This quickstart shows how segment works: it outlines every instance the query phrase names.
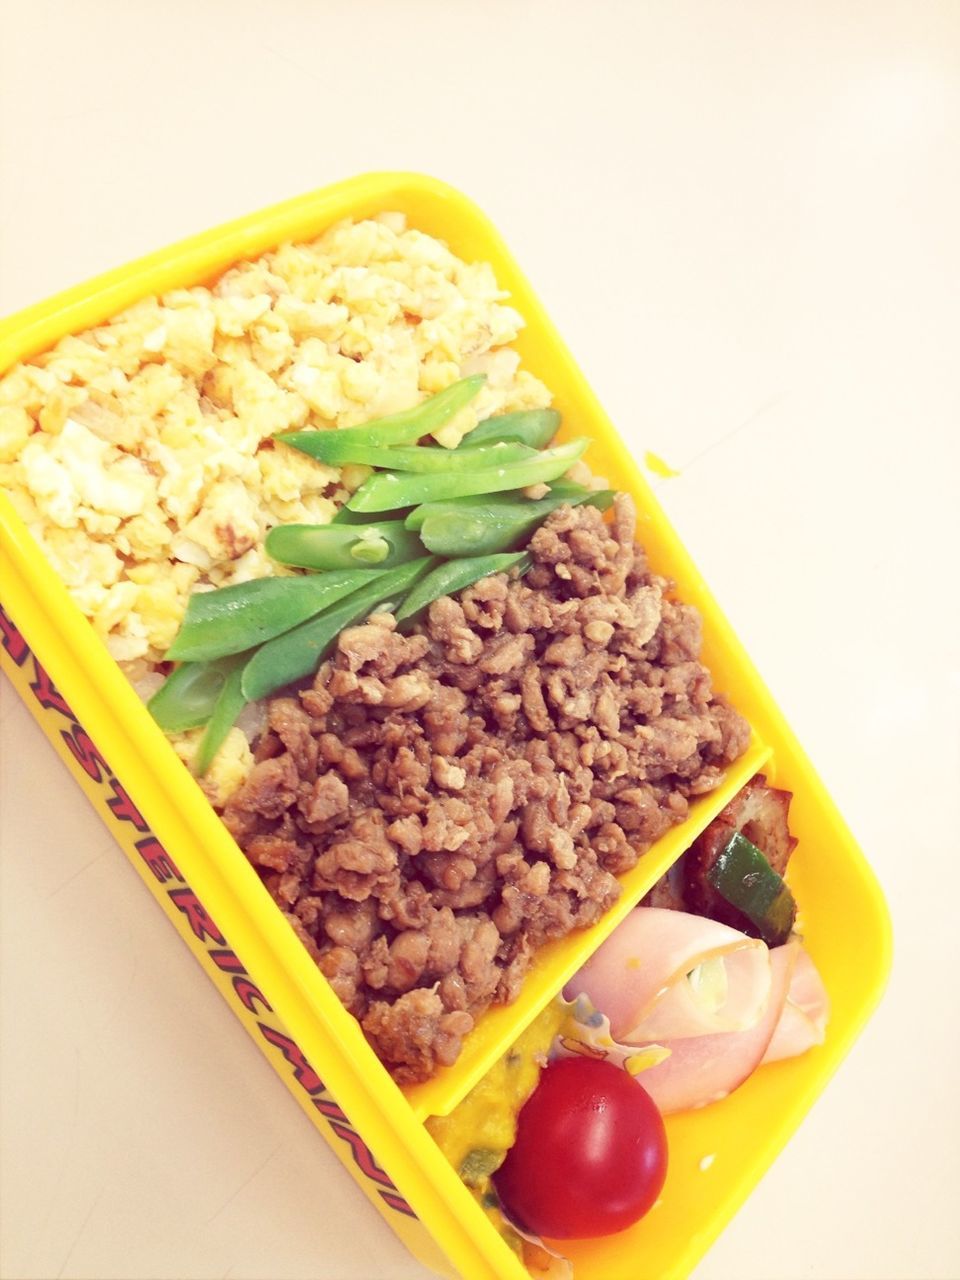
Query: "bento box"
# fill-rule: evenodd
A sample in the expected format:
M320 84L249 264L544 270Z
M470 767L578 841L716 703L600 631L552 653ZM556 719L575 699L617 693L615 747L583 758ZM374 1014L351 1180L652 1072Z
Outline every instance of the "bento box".
M876 881L835 807L708 591L635 464L492 225L463 194L419 174L365 175L303 196L207 232L59 295L0 323L0 370L45 351L65 336L97 324L148 295L209 282L232 265L288 241L308 241L339 220L398 210L413 227L444 240L461 259L490 263L526 326L514 344L526 367L549 386L561 415L591 437L590 465L637 501L638 535L653 569L676 582L680 595L703 615L704 660L716 684L750 723L753 739L717 789L695 801L686 820L658 840L622 878L622 897L598 924L546 947L525 979L517 1001L488 1011L467 1039L460 1059L425 1083L399 1087L271 900L256 873L0 491L0 657L6 673L164 911L273 1067L367 1197L419 1260L440 1275L478 1280L521 1280L528 1274L438 1149L422 1122L450 1112L740 788L758 773L794 794L791 823L799 842L789 878L801 906L803 935L828 989L832 1011L825 1042L799 1058L767 1066L722 1103L667 1118L671 1170L656 1208L627 1232L565 1247L578 1280L672 1280L687 1275L772 1162L850 1047L881 994L890 962L890 932L886 908Z

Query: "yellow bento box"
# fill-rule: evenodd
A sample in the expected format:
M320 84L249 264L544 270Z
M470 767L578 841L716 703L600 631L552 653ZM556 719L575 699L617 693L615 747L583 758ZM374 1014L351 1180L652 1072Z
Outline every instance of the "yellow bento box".
M752 743L717 791L696 801L686 822L665 835L624 878L622 898L597 926L544 949L517 1002L486 1014L467 1040L461 1060L426 1084L403 1090L393 1081L294 934L204 796L0 492L0 656L4 670L165 911L276 1070L368 1197L420 1261L442 1275L479 1280L522 1280L527 1273L436 1147L421 1121L450 1110L727 801L756 771L795 793L790 822L800 842L790 868L808 947L824 978L833 1007L825 1043L800 1058L765 1067L725 1102L667 1119L671 1166L661 1203L633 1228L616 1236L568 1245L577 1280L668 1280L686 1276L768 1167L849 1048L881 994L891 960L890 923L879 887L836 809L695 569L636 466L492 225L463 194L420 175L386 173L361 176L264 210L151 255L0 322L0 370L45 350L66 335L102 322L147 294L208 282L238 260L253 257L287 240L308 240L342 217L399 209L413 226L442 239L464 259L488 261L527 325L515 345L527 367L547 384L562 415L595 441L588 458L596 471L636 497L639 535L654 570L674 579L683 598L699 608L704 621L704 659L721 689L754 727Z

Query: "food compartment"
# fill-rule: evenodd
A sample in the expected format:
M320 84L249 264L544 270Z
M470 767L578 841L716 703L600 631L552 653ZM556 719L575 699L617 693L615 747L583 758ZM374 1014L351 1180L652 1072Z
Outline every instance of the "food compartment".
M96 324L146 294L213 279L234 261L260 253L285 239L307 240L341 217L399 209L420 229L445 239L459 256L490 261L528 326L514 344L525 364L549 387L564 420L563 435L590 434L592 469L635 497L639 511L637 534L654 570L676 581L678 597L700 609L706 627L703 657L715 684L753 726L753 740L717 791L695 802L685 823L662 837L624 878L621 899L599 925L544 948L516 1003L485 1013L455 1066L402 1094L274 905L261 882L5 503L1 503L4 581L14 616L102 750L123 765L123 787L232 946L288 1032L289 1040L371 1148L406 1209L384 1200L381 1187L370 1199L393 1221L403 1212L405 1230L420 1217L462 1276L508 1278L526 1274L423 1130L423 1117L450 1111L591 952L749 776L759 771L795 778L807 797L797 808L803 854L791 876L836 1008L831 1033L810 1064L782 1064L772 1070L789 1083L789 1095L751 1081L744 1091L756 1106L733 1100L668 1123L677 1152L661 1205L625 1237L576 1246L577 1276L682 1276L756 1180L854 1035L879 987L886 959L883 908L861 859L632 461L492 227L460 195L430 180L404 175L373 175L264 212L160 253L0 325L0 366L49 346L65 334ZM849 955L850 915L823 893L823 876L849 895L873 944L865 968L840 991ZM698 1154L695 1178L687 1166L704 1144L729 1173L724 1180L704 1178L709 1150ZM716 1119L732 1101L736 1115L750 1120L751 1144L733 1122ZM407 1240L428 1265L437 1266L435 1252ZM316 1101L304 1105L321 1128ZM839 866L822 849L826 834Z
M624 918L749 778L764 768L771 753L755 735L746 753L730 767L722 785L693 804L689 818L665 834L642 856L635 867L620 877L621 896L597 924L545 945L524 980L520 994L512 1004L494 1006L481 1016L475 1029L466 1037L461 1055L454 1067L442 1068L432 1079L403 1089L417 1117L448 1114L506 1052L519 1035L562 989L575 971Z
M748 1078L720 1101L664 1116L669 1157L667 1179L652 1209L626 1230L598 1238L545 1240L546 1246L573 1264L573 1280L659 1280L685 1276L720 1230L733 1206L742 1202L793 1131L836 1066L871 1009L879 990L875 975L884 973L890 960L884 905L873 885L864 881L860 856L840 821L835 824L832 806L806 762L798 757L791 741L783 741L784 766L768 753L762 771L768 785L791 792L789 827L797 842L785 877L799 905L795 928L824 981L829 1009L823 1042L788 1058L755 1066ZM644 1084L643 1068L634 1077Z
M826 985L831 1008L824 1042L795 1058L763 1065L743 1084L721 1102L665 1118L671 1162L660 1203L624 1235L589 1241L564 1242L564 1252L573 1262L575 1275L610 1280L643 1280L686 1275L777 1155L839 1063L877 1001L891 954L885 907L853 841L814 774L789 737L783 737L764 771L771 784L791 791L790 828L798 840L786 877L798 903L797 928Z

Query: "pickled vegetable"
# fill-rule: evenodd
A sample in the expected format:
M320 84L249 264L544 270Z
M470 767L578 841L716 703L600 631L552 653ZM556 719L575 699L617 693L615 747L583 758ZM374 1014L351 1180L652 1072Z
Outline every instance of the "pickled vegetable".
M709 882L724 899L749 919L768 946L775 947L784 943L792 931L796 915L796 903L788 886L772 867L760 849L736 831L721 851L707 875Z

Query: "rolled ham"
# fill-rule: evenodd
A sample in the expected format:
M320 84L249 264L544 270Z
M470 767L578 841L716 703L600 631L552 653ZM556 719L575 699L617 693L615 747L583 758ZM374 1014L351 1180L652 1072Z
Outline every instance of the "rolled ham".
M777 1061L800 1055L815 1046L823 1043L829 1012L829 1000L825 987L813 961L807 952L801 948L796 958L783 1011L762 1059L762 1063ZM778 948L770 954L773 965L780 963L778 955L784 948Z
M678 1039L665 1043L671 1054L660 1064L640 1073L637 1077L664 1115L700 1107L724 1098L743 1083L761 1063L783 1010L799 942L793 939L777 950L782 953L781 962L771 968L771 982L766 1007L753 1026L740 1031Z
M567 1044L562 1052L586 1052L613 1060L637 1077L663 1114L701 1107L725 1097L746 1080L759 1065L798 1054L823 1041L829 1004L821 978L797 935L775 949L715 921L673 910L637 907L569 983L564 994L581 1012L582 1045ZM597 1011L592 1019L581 1011Z
M686 1038L743 1030L756 1024L768 1004L771 982L770 953L763 942L710 919L671 909L636 907L571 980L564 993L568 1001L584 994L609 1020L612 1038L630 1044ZM723 962L722 1000L707 1000L690 976L712 961Z

